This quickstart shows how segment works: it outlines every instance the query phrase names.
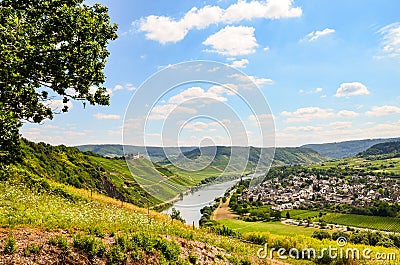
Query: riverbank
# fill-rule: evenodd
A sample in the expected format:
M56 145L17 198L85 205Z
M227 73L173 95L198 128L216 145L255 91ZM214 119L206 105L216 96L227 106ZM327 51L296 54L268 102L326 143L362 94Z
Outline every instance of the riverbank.
M221 201L218 208L214 211L211 217L211 220L217 221L229 219L233 219L239 217L239 215L235 214L229 207L230 197L229 195L224 203L221 199Z

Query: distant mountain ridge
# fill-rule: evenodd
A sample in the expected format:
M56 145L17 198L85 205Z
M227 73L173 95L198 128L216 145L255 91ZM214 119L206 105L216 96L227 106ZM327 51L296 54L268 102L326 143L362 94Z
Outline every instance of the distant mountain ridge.
M125 147L125 154L138 154L143 155L147 154L151 157L156 161L162 160L166 158L164 151L169 155L177 155L182 152L191 151L197 147L164 147L166 148L148 146L150 147L139 146L127 145ZM93 152L102 156L120 156L118 157L124 156L124 146L119 144L102 144L96 145L84 145L76 146L80 151L85 152L90 151L88 152Z
M153 162L165 162L169 159L179 159L179 155L193 160L202 153L210 156L211 155L216 152L216 156L224 155L228 157L231 153L231 147L220 146L216 147L202 147L201 150L197 147L154 147L132 146L125 146L125 152L131 154L138 154L143 155L148 154ZM321 162L328 160L328 157L322 156L312 149L299 147L290 147L280 148L281 147L275 149L275 154L274 165L308 164ZM123 149L123 145L85 145L76 147L83 152L88 151L93 152L103 156L120 156L124 155ZM241 147L235 146L235 153L247 154L247 149L250 148L249 156L248 160L254 164L259 160L260 148L252 147ZM165 153L169 154L167 159L167 157Z
M377 144L389 142L400 142L400 137L396 138L378 139L353 140L349 141L319 144L307 144L300 147L309 148L315 151L324 156L337 159L341 158L354 156L360 153Z

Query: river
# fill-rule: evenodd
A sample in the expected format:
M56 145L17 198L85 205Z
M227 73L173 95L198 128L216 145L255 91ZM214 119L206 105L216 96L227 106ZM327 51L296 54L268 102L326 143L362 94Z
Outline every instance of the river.
M194 192L184 195L182 200L176 201L170 208L163 212L164 213L170 214L173 208L180 211L182 217L186 222L186 224L192 225L194 221L195 226L199 226L199 221L201 217L200 210L206 206L212 204L215 198L222 197L229 188L239 181L239 179L229 181L207 185ZM244 177L243 180L251 177Z

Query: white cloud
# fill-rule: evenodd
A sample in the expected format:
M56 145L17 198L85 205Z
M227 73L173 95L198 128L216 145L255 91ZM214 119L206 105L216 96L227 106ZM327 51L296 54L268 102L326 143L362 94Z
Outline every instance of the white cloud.
M342 83L339 88L338 88L335 96L338 97L346 97L358 95L366 95L370 94L370 93L366 86L359 82L352 82L350 83Z
M97 119L101 120L103 119L116 120L121 119L121 116L120 115L112 114L96 113L98 114L92 115Z
M67 88L66 91L66 95L68 95L72 97L76 97L80 94L73 88Z
M268 78L258 78L254 76L250 76L241 74L234 74L230 76L229 77L234 79L239 82L243 83L245 84L240 84L241 87L247 88L253 86L255 83L258 87L259 86L266 84L273 84L273 80Z
M373 106L370 111L367 111L366 114L367 116L372 117L378 117L383 116L396 114L400 114L400 107L387 105L383 105L385 106Z
M254 115L249 115L248 118L249 121L255 126L259 127L260 125L263 126L273 126L274 124L274 118L273 114L269 114L268 113L264 114Z
M321 93L323 90L324 89L319 87L313 90L307 91L306 91L302 89L299 90L299 93L302 94L314 94Z
M93 95L95 94L98 88L97 88L93 86L92 85L89 89L89 93ZM111 96L112 96L113 90L111 89L106 89L106 90L105 94Z
M224 85L215 85L209 88L207 92L210 93L220 95L224 94L229 95L234 95L237 93L238 87L237 85L233 84L226 84Z
M246 59L242 59L240 60L236 60L232 61L232 62L229 66L236 68L246 68L248 63L250 62Z
M214 52L222 55L233 56L246 55L250 54L255 53L256 49L258 46L257 41L254 35L255 30L253 27L237 26L227 26L218 32L208 37L203 43L203 45L211 46L213 48L210 50L205 50L208 52Z
M65 107L63 106L67 106L69 110L73 108L73 104L70 99L66 104L65 102L64 104L62 99L58 100L50 100L47 104L47 105L52 111L56 111L56 112L60 111Z
M388 25L384 27L379 31L383 36L383 38L381 44L381 51L385 54L390 57L396 57L400 56L400 22L396 22L398 23L393 23Z
M281 112L281 116L287 117L286 122L308 122L315 119L324 119L334 117L334 114L332 110L328 109L324 109L317 107L308 107L304 108L300 108L293 112L291 112L285 111Z
M170 103L179 104L181 104L187 100L196 99L197 102L201 100L201 101L205 103L217 101L219 101L224 102L228 100L226 98L221 96L222 92L228 91L230 91L223 88L218 90L217 88L211 88L207 91L199 87L191 87L176 95L171 97L169 100Z
M292 126L284 129L283 131L288 132L306 132L321 131L322 129L322 127L316 126L300 126L294 127L296 126Z
M133 23L133 25L137 25L139 31L145 32L148 39L154 40L164 44L170 42L178 42L185 38L188 32L193 29L203 29L214 24L230 24L237 23L244 20L250 20L256 18L273 19L297 17L301 17L302 13L301 8L292 6L294 0L284 0L248 1L239 0L225 9L215 6L208 5L201 8L194 7L185 14L182 18L177 20L173 18L165 16L159 16L151 15Z
M114 86L116 87L113 88L113 92L114 91L122 90L124 87L122 85L118 84Z
M136 90L136 88L133 84L129 83L128 82L125 86L128 91L132 91Z
M333 122L329 124L329 126L335 129L348 129L352 127L352 122Z
M307 35L305 39L309 41L310 42L314 41L320 38L320 37L328 35L334 33L335 31L334 29L326 28L324 30L320 31L314 31L308 34Z
M353 118L359 116L359 114L353 111L346 110L342 110L337 113L338 117L343 118Z
M136 89L136 88L133 84L129 83L126 83L125 85L118 84L113 87L115 88L109 89L113 92L125 89L129 91L137 90Z
M263 51L269 51L271 49L269 47L265 47L264 46Z
M169 116L172 114L184 113L187 114L195 114L197 113L196 109L180 106L176 104L168 104L164 105L158 105L153 108L150 112L148 118L150 120L165 120Z

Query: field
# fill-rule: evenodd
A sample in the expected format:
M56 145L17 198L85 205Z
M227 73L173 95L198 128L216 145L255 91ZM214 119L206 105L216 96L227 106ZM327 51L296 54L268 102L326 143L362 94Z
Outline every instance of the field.
M217 221L220 223L230 228L239 233L256 232L268 232L275 235L290 236L302 235L311 236L316 229L312 228L308 228L296 226L285 225L279 222L246 222L241 220L235 219L228 219L224 220Z
M328 213L322 217L326 222L331 223L344 225L348 226L352 226L377 230L389 231L396 232L400 232L400 218L389 217L369 216L349 214L332 213Z
M393 232L400 232L400 218L388 217L372 216L358 215L352 214L330 213L324 214L321 218L318 211L300 210L292 210L289 211L291 219L306 219L309 217L314 221L321 219L331 224L338 224L342 225L355 227L366 228L376 230L388 231Z
M292 219L300 219L302 220L310 218L314 218L318 217L319 213L318 211L302 210L290 210L289 212L291 220ZM284 215L286 212L285 210L283 213Z
M365 158L357 157L350 157L352 158L347 158L325 162L318 164L308 166L311 168L324 169L335 168L339 168L345 170L348 168L364 170L374 173L378 173L382 172L392 174L392 172L394 176L400 176L400 158L393 158L378 160L369 160Z

